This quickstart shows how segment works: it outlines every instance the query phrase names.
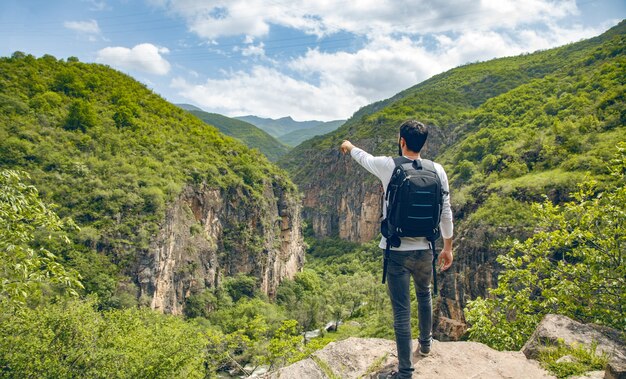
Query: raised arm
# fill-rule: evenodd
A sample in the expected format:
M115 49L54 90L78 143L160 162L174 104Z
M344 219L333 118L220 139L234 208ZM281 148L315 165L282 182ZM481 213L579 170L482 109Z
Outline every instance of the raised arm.
M388 157L382 156L374 156L363 150L355 146L349 140L344 140L342 143L340 148L343 154L349 153L355 161L369 172L379 178L385 187L389 181L393 167L393 160Z

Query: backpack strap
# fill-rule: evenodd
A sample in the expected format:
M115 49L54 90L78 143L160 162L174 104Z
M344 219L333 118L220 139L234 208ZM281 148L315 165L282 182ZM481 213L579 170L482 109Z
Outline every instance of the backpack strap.
M435 241L433 238L432 240L428 240L431 246L433 254L432 264L433 280L433 294L435 298L438 294L437 279L436 264L438 257L438 255L435 246Z
M384 253L383 264L383 269L382 284L385 284L386 280L387 270L389 257L390 251L390 242L387 238L386 244L386 248Z
M421 159L421 167L426 170L429 171L437 173L435 166L433 161L426 159Z

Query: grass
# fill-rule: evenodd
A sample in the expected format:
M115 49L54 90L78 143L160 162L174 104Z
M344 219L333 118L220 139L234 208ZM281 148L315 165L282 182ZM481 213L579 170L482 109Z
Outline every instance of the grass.
M370 374L380 371L383 367L384 362L386 361L389 355L388 353L387 353L382 356L374 361L368 368L365 373L362 377L365 377Z
M324 373L329 379L341 379L339 376L334 373L328 364L319 358L315 356L312 356L311 358Z
M604 353L596 354L597 343L593 343L590 347L580 344L572 346L567 345L561 341L557 346L547 347L540 352L539 359L542 367L543 367L558 378L568 378L575 375L580 375L590 371L604 370L610 358ZM561 358L567 356L572 357L571 361L556 362Z

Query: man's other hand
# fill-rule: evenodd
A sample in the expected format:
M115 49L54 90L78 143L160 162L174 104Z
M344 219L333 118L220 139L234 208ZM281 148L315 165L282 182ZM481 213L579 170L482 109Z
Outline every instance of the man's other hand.
M444 271L445 271L451 267L453 261L453 257L452 248L448 248L444 247L439 255L438 260L438 264L443 272Z
M345 139L342 143L340 148L342 153L345 154L350 153L350 152L354 147L350 141L346 140Z

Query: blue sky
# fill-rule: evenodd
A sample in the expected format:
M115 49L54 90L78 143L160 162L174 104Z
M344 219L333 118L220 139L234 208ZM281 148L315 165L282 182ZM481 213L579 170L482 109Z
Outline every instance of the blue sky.
M0 7L0 56L8 56L17 50L38 56L50 54L62 59L75 55L83 62L103 63L131 75L171 102L193 104L206 110L230 116L253 115L276 118L290 115L297 120L327 120L347 118L364 105L387 98L436 74L466 63L546 49L598 35L626 17L626 2L622 0L454 0L226 0L218 1L196 0L2 0Z

